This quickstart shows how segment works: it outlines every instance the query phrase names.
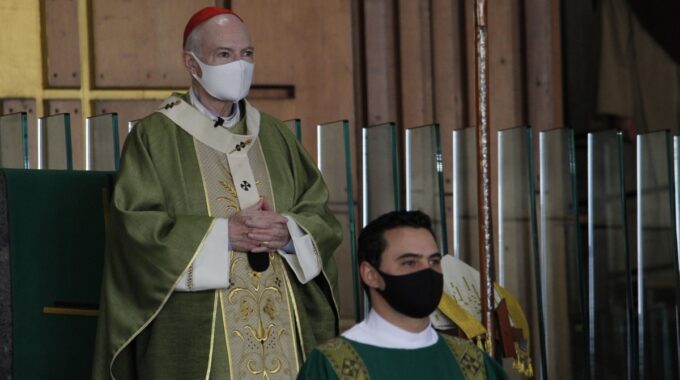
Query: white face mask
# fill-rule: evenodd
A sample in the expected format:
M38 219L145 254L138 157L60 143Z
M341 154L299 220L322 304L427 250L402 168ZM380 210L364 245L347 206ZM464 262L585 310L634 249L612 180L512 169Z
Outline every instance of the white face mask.
M195 74L192 75L210 95L218 99L225 101L237 102L246 97L249 91L251 85L254 68L254 64L243 60L236 61L225 64L212 66L204 63L191 52L191 54L200 66L202 73L202 77L199 77Z

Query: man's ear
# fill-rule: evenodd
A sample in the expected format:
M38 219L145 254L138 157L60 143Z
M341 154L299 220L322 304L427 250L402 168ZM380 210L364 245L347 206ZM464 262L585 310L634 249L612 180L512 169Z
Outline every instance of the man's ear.
M362 261L360 265L360 274L362 280L368 287L378 289L382 288L382 278L374 267L366 261Z
M186 69L190 74L199 76L200 78L202 75L202 71L201 73L200 67L191 53L187 51L183 51L182 53L183 57L183 62Z

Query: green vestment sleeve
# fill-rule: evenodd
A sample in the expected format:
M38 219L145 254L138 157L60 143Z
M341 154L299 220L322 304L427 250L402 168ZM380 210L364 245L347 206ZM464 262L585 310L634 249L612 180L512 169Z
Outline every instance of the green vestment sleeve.
M485 354L484 357L484 363L486 371L487 380L508 380L508 376L504 370L498 362L490 357L489 355Z
M296 380L338 380L337 375L324 354L317 350L313 350L309 355L304 365L301 369Z

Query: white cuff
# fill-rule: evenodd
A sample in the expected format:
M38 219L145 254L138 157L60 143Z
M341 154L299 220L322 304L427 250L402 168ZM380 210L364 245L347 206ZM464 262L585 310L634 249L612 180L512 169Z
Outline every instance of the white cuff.
M202 246L195 259L184 274L175 289L177 291L187 292L213 289L226 288L229 286L229 265L231 252L228 248L229 243L228 234L228 219L220 218L216 218L211 229L205 238Z
M299 282L304 284L310 281L318 275L321 271L320 257L317 251L311 235L305 233L297 224L291 216L284 215L288 220L287 225L294 248L295 254L291 254L279 249L278 252L286 261L295 274Z

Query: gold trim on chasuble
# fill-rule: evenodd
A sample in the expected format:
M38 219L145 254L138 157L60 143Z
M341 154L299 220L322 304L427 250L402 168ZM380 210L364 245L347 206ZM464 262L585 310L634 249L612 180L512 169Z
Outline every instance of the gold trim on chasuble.
M459 338L446 335L440 335L445 341L456 360L466 380L487 380L483 351L479 349L472 343L466 340Z
M348 341L339 337L331 340L321 345L317 349L325 356L339 380L371 380L366 366L361 357Z
M297 344L297 327L293 311L295 307L292 293L286 285L289 280L284 262L275 251L269 253L270 266L263 272L254 272L249 265L246 253L232 251L230 265L230 288L218 290L222 312L231 379L294 379L299 369L299 354ZM226 155L195 140L196 147L211 215L217 217L229 217L240 210L257 202L262 194L272 205L273 199L269 178L261 149L249 149L254 145L259 147L259 140L249 140L251 136L232 136L243 139L244 149Z

